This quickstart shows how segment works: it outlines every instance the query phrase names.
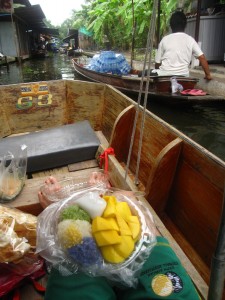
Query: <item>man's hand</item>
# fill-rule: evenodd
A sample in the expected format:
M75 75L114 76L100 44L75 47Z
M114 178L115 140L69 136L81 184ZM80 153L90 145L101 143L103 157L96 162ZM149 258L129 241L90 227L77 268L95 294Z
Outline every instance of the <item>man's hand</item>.
M211 74L206 74L208 75L205 75L204 79L208 80L208 81L212 80L212 78Z
M202 55L198 57L198 58L203 69L205 73L205 77L203 77L207 80L212 80L212 79L209 68L208 63L203 53Z

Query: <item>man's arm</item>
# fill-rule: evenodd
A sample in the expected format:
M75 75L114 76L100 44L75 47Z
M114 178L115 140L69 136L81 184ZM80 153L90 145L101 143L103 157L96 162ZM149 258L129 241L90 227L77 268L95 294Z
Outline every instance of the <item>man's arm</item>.
M205 73L205 77L204 78L208 80L211 80L212 78L210 73L209 66L204 54L202 54L202 55L198 57L198 58L203 69Z

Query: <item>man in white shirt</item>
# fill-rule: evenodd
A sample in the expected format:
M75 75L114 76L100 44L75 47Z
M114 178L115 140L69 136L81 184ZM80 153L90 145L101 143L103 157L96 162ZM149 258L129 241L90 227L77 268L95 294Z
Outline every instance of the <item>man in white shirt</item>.
M172 75L185 76L189 77L189 66L193 55L199 60L205 74L205 79L210 80L212 79L209 68L208 63L201 49L195 40L184 32L187 22L185 14L180 11L176 11L178 12L173 13L170 20L170 24L172 31L172 33L164 37L161 41L159 45L155 60L155 68L159 76L167 76Z

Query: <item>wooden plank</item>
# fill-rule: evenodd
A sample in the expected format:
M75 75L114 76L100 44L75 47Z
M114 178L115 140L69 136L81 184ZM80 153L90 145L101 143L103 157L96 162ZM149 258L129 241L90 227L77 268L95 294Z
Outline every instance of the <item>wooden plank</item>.
M85 169L89 169L93 168L98 167L98 162L95 160L87 160L89 161L80 162L68 165L69 172L72 172Z
M66 113L66 83L63 81L53 81L22 84L18 84L6 86L1 91L1 104L7 117L12 133L28 132L54 127L60 125L67 124ZM39 92L40 86L46 86L46 92ZM24 88L30 89L32 92L25 93Z
M84 120L88 120L94 130L101 130L102 118L102 114L104 103L104 97L105 89L104 85L86 82L81 81L77 82L73 80L67 80L67 94L66 98L67 106L67 113L68 121L70 124L74 122Z
M152 171L153 165L155 164L155 160L164 147L174 140L177 136L173 132L169 130L165 130L165 125L162 120L157 117L153 115L148 111L146 111L146 115L145 122L143 127L142 144L140 157L139 174L138 176L140 181L146 186L149 177ZM140 136L142 128L142 118L143 110L144 109L140 108L139 116L138 117L136 129L133 146L131 154L131 158L129 167L132 173L136 173L139 149Z
M69 171L68 166L64 166L64 167L57 168L49 170L46 170L39 172L32 173L31 177L34 178L53 176L56 176L58 174L65 174L69 173Z
M202 258L206 264L210 267L211 263L211 259L215 249L218 229L220 221L219 217L221 213L223 196L222 191L218 190L213 184L208 181L206 177L202 176L202 173L194 172L192 167L184 161L181 162L179 164L175 180L176 184L172 190L166 210L167 215L172 219L174 223L180 230L185 237ZM199 202L195 200L199 198Z
M151 90L150 94L155 97L151 99L153 99L158 102L163 102L170 105L177 105L175 106L184 105L198 104L202 105L211 103L220 103L225 102L225 98L222 96L214 95L196 96L192 96L177 94L158 92L152 92Z
M117 90L111 87L106 86L105 89L105 99L104 108L102 114L102 127L101 129L107 140L109 141L111 136L114 124L119 114L127 107L131 105L136 105L136 103L132 100Z
M106 146L107 148L109 144L109 143L106 138L102 132L103 131L95 131L96 134L99 139L100 143Z
M204 262L192 246L187 241L180 231L166 214L164 214L161 219L166 227L168 231L170 231L173 237L182 248L186 256L190 259L192 259L192 262L198 271L199 269L199 274L200 274L207 284L209 284L209 278L210 270L209 268Z
M96 168L88 169L75 172L59 173L61 172L55 173L43 174L43 178L38 176L35 178L26 180L25 185L23 189L16 199L9 203L9 206L17 208L25 212L28 212L32 214L37 215L43 210L41 206L40 205L38 198L38 192L40 188L44 183L45 179L50 175L48 174L54 175L57 179L59 181L64 180L70 178L79 178L79 181L83 177L85 181L89 178L90 174L95 171L99 171L99 167Z
M3 108L4 107L0 107L0 116L1 114L0 123L0 138L5 137L11 134L12 133L7 119L6 114Z
M114 149L115 153L116 156L119 161L126 161L128 156L129 149L130 143L130 138L132 134L133 126L134 119L136 110L133 104L123 110L119 115L116 120L114 125L109 144Z
M154 164L146 186L146 198L159 215L160 215L164 212L171 188L176 170L177 164L179 157L181 149L182 144L182 140L180 138L176 138L175 140L171 142L165 147L163 149L156 158L155 162Z
M225 173L225 162L221 159L216 156L203 147L196 143L192 140L186 137L185 136L184 140L182 152L182 156L185 160L191 167L194 170L198 173L203 176L216 187L223 192L224 187Z

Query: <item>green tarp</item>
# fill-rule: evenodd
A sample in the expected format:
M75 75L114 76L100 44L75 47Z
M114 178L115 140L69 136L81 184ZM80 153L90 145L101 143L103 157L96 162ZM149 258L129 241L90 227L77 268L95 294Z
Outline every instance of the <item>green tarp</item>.
M90 37L93 36L93 33L89 31L84 27L82 27L79 29L79 33L81 33Z

